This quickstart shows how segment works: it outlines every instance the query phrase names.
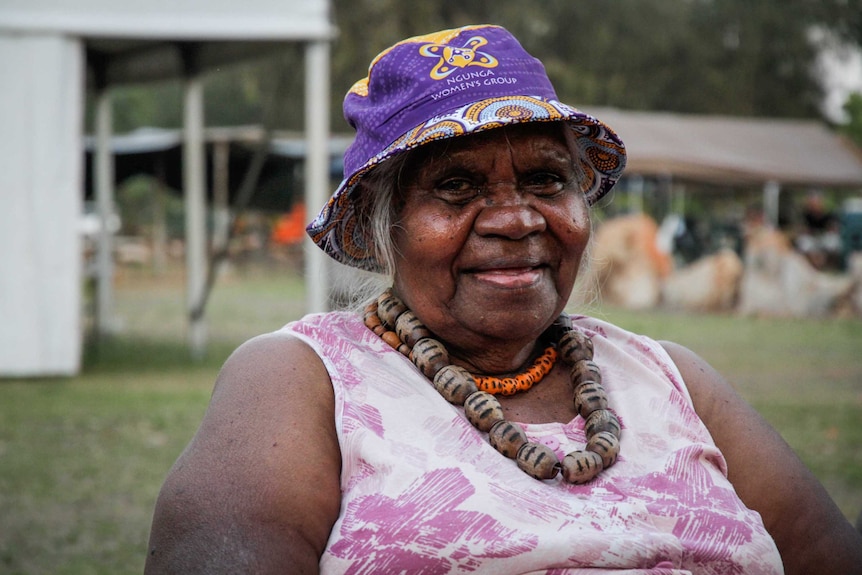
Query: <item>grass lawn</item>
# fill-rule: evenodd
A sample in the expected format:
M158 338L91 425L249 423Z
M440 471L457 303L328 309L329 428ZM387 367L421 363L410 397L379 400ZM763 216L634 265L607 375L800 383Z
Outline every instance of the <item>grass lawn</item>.
M203 413L219 366L235 346L252 335L276 328L302 313L304 299L301 281L287 270L273 273L252 269L235 269L220 279L208 308L210 345L206 358L192 363L184 346L182 278L174 273L156 277L142 270L123 270L118 279L116 306L122 329L117 337L88 346L85 367L80 377L60 379L0 380L0 572L11 574L141 574L153 504L163 477L196 428ZM743 395L775 426L824 483L845 514L853 520L862 509L862 324L857 320L814 320L744 319L729 315L688 315L663 312L639 313L597 309L590 312L633 330L683 343L701 354L732 380Z

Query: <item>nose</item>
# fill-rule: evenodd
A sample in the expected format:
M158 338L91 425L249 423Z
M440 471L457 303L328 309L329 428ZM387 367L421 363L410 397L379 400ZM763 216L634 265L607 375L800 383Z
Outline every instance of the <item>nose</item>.
M489 187L487 195L487 203L478 214L474 224L474 230L481 236L498 236L516 240L546 229L547 223L544 216L529 202L529 198L518 190L516 185L508 184L497 184Z

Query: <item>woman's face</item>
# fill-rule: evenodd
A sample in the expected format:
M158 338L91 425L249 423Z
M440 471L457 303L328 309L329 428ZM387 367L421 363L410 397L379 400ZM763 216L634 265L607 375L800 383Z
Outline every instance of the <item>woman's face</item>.
M395 290L429 328L448 343L464 350L496 341L533 341L563 309L570 295L590 232L588 211L570 152L559 124L526 124L497 129L422 147L408 159L400 180L400 203L392 237L396 248Z

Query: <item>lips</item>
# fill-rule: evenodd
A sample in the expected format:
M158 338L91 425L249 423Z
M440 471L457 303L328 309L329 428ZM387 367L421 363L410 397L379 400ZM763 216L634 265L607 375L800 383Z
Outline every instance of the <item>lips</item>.
M531 286L540 280L548 266L537 258L499 258L495 260L485 261L480 265L465 271L476 279L496 286L508 288L522 288Z
M488 257L482 258L481 262L474 265L464 265L468 272L480 272L490 270L502 270L545 267L547 265L542 257L529 255L525 256L517 256L510 254L497 257Z

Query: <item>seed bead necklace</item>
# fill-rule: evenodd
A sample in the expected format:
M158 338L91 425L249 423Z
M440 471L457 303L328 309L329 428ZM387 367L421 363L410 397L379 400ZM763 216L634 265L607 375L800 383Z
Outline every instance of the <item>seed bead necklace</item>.
M557 360L558 354L554 345L550 345L544 351L527 370L515 376L499 378L494 376L471 374L479 390L498 395L510 396L522 391L527 391L535 384L539 382L551 371Z
M549 347L525 372L512 377L475 376L465 369L451 363L446 349L391 290L387 290L367 306L364 315L365 325L392 347L410 359L448 402L464 407L465 416L475 428L488 434L491 445L506 457L514 459L521 470L538 479L552 479L559 474L569 483L582 484L591 481L602 471L614 464L619 453L621 429L616 415L608 409L607 396L602 386L600 369L593 361L593 345L589 337L574 329L568 315L563 312L545 333L557 345ZM571 452L560 461L552 450L543 444L529 441L522 427L516 423L505 420L501 405L494 394L509 395L526 390L541 380L552 368L558 356L570 367L570 377L574 390L573 398L575 409L585 421L586 445L584 449Z

